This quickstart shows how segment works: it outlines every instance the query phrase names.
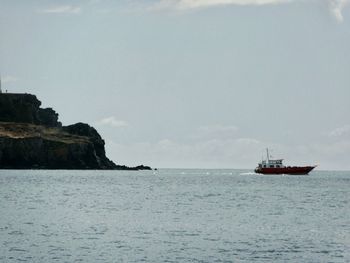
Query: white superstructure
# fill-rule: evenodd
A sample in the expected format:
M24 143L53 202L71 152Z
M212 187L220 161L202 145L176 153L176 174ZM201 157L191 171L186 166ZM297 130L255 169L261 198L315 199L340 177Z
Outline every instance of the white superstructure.
M262 160L258 165L259 168L284 168L285 166L283 164L283 159L270 159L270 157L268 149L266 149L267 156L266 160Z

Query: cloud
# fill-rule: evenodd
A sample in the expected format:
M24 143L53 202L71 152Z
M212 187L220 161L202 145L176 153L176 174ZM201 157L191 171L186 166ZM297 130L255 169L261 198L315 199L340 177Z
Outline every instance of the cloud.
M67 5L63 5L61 6L57 6L41 10L39 11L42 13L63 14L80 14L81 12L81 7L77 6Z
M13 76L7 75L6 75L2 77L1 78L2 83L6 83L15 82L17 81L17 78Z
M256 145L262 143L258 140L253 138L240 138L236 140L238 144L239 143L245 145Z
M329 131L329 136L332 137L340 137L346 134L350 133L350 125L346 125L342 127L339 127L335 129L330 132Z
M118 120L113 116L109 117L107 117L100 120L95 124L103 126L108 126L116 128L126 127L130 125L126 122L122 120Z
M211 139L198 141L190 143L185 143L165 138L156 142L144 142L127 144L108 141L106 144L108 154L119 163L126 163L132 165L139 163L146 163L155 167L176 167L199 168L227 168L234 167L238 168L247 167L255 167L256 162L260 160L260 151L265 147L262 143L255 139L242 138L234 139Z
M223 5L258 5L275 4L289 2L292 0L159 0L154 7L155 9L170 8L180 9L181 10L207 7Z
M350 140L345 140L334 142L323 142L295 145L262 141L252 138L236 138L238 139L217 140L206 140L189 143L185 143L169 139L164 139L157 142L153 142L117 143L107 139L106 146L107 152L110 157L118 163L124 163L130 165L137 165L141 163L149 165L153 167L174 168L245 168L253 170L262 157L265 157L265 148L269 146L270 152L274 158L285 158L285 165L319 165L319 169L323 170L327 169L332 170L350 170L350 165L348 159L350 152Z
M236 137L236 132L237 134L238 129L236 126L232 125L212 125L210 126L205 126L199 127L197 131L193 137L203 139L205 138L210 139L224 139Z
M338 22L343 22L344 18L342 12L342 11L345 7L345 6L349 4L350 2L349 0L330 0L330 10L331 12L334 16Z
M294 2L302 2L302 0L159 0L148 9L153 10L162 10L166 9L181 10L190 10L202 8L206 8L218 6L228 5L249 6L253 6L272 5L289 3ZM350 0L324 0L328 2L330 11L335 18L339 22L343 22L344 18L342 12L345 7L350 3ZM304 2L313 2L317 3L317 1L309 0L304 0Z

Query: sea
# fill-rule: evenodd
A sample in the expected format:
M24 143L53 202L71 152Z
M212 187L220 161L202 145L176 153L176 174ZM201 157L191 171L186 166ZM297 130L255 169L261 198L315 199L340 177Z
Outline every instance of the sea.
M156 171L94 171L0 170L0 262L199 262L350 262L350 172L330 171L314 171L308 176L268 175L258 175L246 170L227 169L223 170L189 169L160 169Z

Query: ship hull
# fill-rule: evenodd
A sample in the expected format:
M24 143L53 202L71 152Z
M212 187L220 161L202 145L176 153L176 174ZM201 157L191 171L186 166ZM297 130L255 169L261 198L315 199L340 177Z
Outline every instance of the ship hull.
M313 170L316 166L305 166L303 167L292 167L274 168L259 168L259 167L255 169L255 172L261 174L279 174L298 175L306 175Z

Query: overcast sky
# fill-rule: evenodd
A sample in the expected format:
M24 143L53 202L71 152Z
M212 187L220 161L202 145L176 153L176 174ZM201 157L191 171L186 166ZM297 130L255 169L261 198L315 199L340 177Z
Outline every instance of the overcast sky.
M230 168L254 168L266 147L272 148L272 156L285 158L287 164L320 164L319 169L350 169L350 2L345 0L125 0L50 1L46 0L0 0L0 69L4 89L14 92L24 92L36 94L45 107L53 107L60 115L60 120L66 125L81 121L93 125L105 139L108 156L118 164L134 165L143 163L155 167Z

